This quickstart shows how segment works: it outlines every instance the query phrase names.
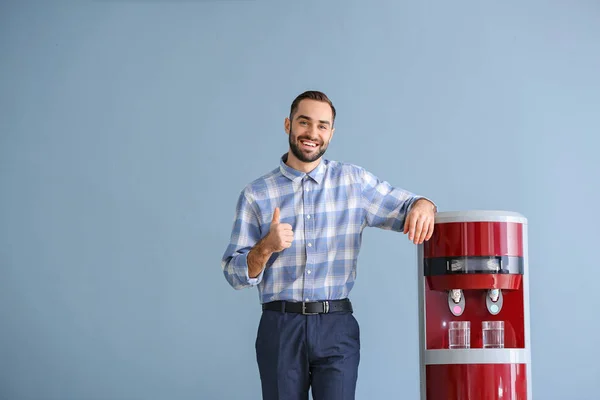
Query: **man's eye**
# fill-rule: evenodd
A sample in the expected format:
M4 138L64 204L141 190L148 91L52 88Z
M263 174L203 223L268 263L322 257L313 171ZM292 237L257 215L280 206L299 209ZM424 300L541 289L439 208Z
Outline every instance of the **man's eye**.
M308 123L305 121L300 121L301 126L302 125L306 125Z
M326 126L325 125L321 125L320 128L320 129L324 129L322 130L326 129Z

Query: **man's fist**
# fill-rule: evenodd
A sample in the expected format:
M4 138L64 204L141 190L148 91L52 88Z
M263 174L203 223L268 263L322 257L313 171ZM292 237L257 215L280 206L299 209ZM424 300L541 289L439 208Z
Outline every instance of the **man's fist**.
M265 244L271 252L279 252L291 246L293 239L293 232L291 224L280 223L280 209L277 207L274 212L269 232L266 239Z

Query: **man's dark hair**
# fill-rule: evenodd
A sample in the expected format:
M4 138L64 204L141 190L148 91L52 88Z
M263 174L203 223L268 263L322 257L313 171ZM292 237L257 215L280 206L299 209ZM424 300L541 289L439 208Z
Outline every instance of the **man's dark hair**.
M293 116L297 111L299 104L302 100L307 99L319 101L327 103L331 107L332 111L333 118L332 125L333 126L335 119L336 115L336 111L331 101L327 96L327 95L322 92L318 91L306 91L296 97L292 103L290 110L290 120L293 120Z

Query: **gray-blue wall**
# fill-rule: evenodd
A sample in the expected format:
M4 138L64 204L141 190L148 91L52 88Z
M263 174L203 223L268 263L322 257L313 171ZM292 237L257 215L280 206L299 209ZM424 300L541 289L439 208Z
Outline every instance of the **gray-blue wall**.
M596 1L181 1L116 1L74 2L1 2L0 18L0 398L9 400L258 399L261 394L253 347L260 311L256 290L233 291L223 277L219 262L228 240L237 196L244 185L275 166L288 145L282 125L293 97L305 89L323 89L339 109L337 131L326 157L359 164L395 185L432 197L442 210L502 209L520 212L529 218L533 385L535 399L596 399L600 390L598 247L600 96L600 3ZM362 330L362 355L357 399L418 398L417 252L403 235L371 229L365 232L357 283L352 297Z

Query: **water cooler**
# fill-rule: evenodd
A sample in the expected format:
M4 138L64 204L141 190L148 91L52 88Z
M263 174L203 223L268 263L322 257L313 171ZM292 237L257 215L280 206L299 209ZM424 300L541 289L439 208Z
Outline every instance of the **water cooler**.
M420 370L422 400L532 400L531 382L530 331L527 238L527 219L518 213L498 211L462 211L458 212L439 212L436 216L435 230L431 239L418 246L419 278Z

